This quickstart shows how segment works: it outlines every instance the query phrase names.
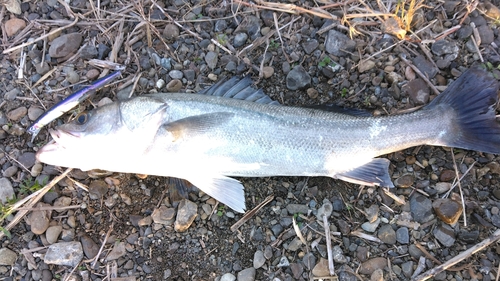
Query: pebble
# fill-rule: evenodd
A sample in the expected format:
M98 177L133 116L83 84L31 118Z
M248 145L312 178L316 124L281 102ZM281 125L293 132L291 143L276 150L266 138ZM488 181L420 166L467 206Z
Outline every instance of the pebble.
M395 182L394 182L397 187L402 188L407 188L411 187L414 183L415 178L414 177L412 174L406 174L396 179Z
M12 177L16 175L18 171L18 167L16 166L11 166L7 168L2 172L3 177L8 178Z
M443 170L440 175L439 179L443 182L447 182L453 180L456 176L456 174L454 170Z
M28 114L28 118L32 121L36 120L36 119L44 113L44 110L36 106L29 106L27 114Z
M57 208L60 207L67 207L71 205L72 198L65 196L61 196L54 201L53 206L55 211L60 212L66 211L66 210L62 208Z
M162 79L158 79L156 82L156 88L161 89L165 86L165 81Z
M166 40L170 42L173 42L177 40L179 36L180 32L178 27L174 24L167 24L164 29L163 31L163 35Z
M77 51L83 39L83 35L79 33L69 33L71 34L66 34L59 37L53 40L50 45L49 51L49 55L53 58L60 58L65 57Z
M442 194L446 192L451 189L452 185L451 183L447 182L437 182L435 186L435 190L436 190L438 194Z
M432 213L432 204L431 200L430 200L424 196L419 194L414 194L410 199L410 210L412 214L414 220L420 223L424 223L429 221L435 217Z
M404 275L408 278L410 278L412 276L413 272L413 261L410 261L403 263L401 266L402 271Z
M430 79L435 77L439 70L430 62L423 56L419 55L420 56L416 56L413 60L414 65Z
M106 257L106 261L110 261L115 260L125 255L126 253L126 247L125 242L115 242L113 249L112 249Z
M266 78L266 79L271 77L274 73L274 68L270 66L265 66L262 71L263 73L263 77Z
M449 225L444 224L435 228L433 232L434 236L442 245L446 247L450 247L454 245L455 241L455 234L453 230Z
M431 51L436 55L438 56L442 56L448 54L458 54L459 48L457 44L453 41L443 40L439 40L435 42L434 42L431 47Z
M3 204L7 203L7 200L10 199L14 198L15 195L14 190L12 184L9 180L9 179L3 177L1 178L0 179L0 202Z
M286 79L286 85L289 90L296 90L308 87L309 86L311 82L311 78L310 76L303 67L299 65L295 67L287 74Z
M423 105L428 103L430 95L430 90L429 88L423 79L418 78L409 82L405 85L403 87L403 91L405 91L409 96L411 101L416 105Z
M365 72L374 68L375 66L375 62L371 60L365 60L367 61L363 61L363 63L360 63L358 67L358 71L361 73Z
M12 18L8 20L7 20L4 25L7 36L10 37L16 34L20 31L26 27L26 23L24 20L17 18Z
M63 265L73 267L77 266L83 258L83 253L82 246L80 242L73 241L71 242L60 242L49 246L46 253L44 257L44 263L49 264Z
M371 275L375 270L380 269L384 269L384 268L387 264L387 259L383 257L377 257L368 260L362 263L359 269L359 273L362 274Z
M45 233L47 241L49 244L53 244L57 242L58 238L62 231L62 226L58 225L54 225L56 226L51 226L48 228L47 229Z
M350 40L348 36L333 29L328 32L328 35L325 44L325 50L330 54L337 56L345 56L348 54L342 50L353 51L356 45L356 43L352 40Z
M370 208L365 209L366 217L369 223L374 223L378 218L379 211L379 207L378 204L374 204L369 207Z
M384 281L383 272L383 270L381 269L377 269L371 274L370 281Z
M357 275L353 272L356 272L350 267L344 264L339 267L338 268L338 280L341 281L358 281Z
M49 210L37 210L36 208L39 207L52 207L48 204L47 204L40 202L35 205L35 210L29 215L29 223L31 227L31 231L35 234L40 235L44 233L47 229L49 226L49 220L51 215L51 211Z
M378 217L373 223L369 222L366 222L361 225L361 228L366 231L371 233L375 232L380 223L380 219Z
M409 236L409 231L407 227L401 227L397 229L396 234L396 241L401 244L409 244L410 237Z
M284 256L282 257L281 257L279 262L277 266L278 267L289 267L290 263L288 259L286 259L288 258Z
M287 250L292 251L297 251L302 245L302 244L301 240L297 237L295 237L288 245Z
M459 201L458 202L449 198L443 198L445 199L438 198L433 202L432 206L437 216L444 222L451 225L455 224L461 216L463 208Z
M343 252L340 246L339 245L335 245L337 246L334 246L332 252L334 261L337 263L341 263L342 264L347 263L348 260L347 259L343 253Z
M323 258L320 258L319 262L315 265L312 271L312 274L316 277L321 277L330 276L330 274L328 264L328 260Z
M205 58L205 62L206 62L208 67L212 69L216 68L218 60L218 56L217 53L213 52L214 51L210 51L206 54Z
M102 180L94 180L96 181L92 181L89 186L89 195L90 199L95 200L101 199L108 191L108 186L106 182Z
M391 245L396 243L396 233L389 223L381 226L378 232L378 238L383 242Z
M88 259L92 259L98 254L100 246L92 240L88 235L83 235L80 240L83 250L84 253L87 258Z
M251 281L255 280L256 270L255 268L251 267L240 271L237 275L238 277L237 276L238 281Z
M162 205L158 208L154 210L151 216L154 222L160 224L171 225L174 221L175 213L175 209L171 208L167 208L167 207Z
M5 93L3 98L8 101L12 101L16 99L16 98L21 92L19 88L15 88Z
M194 203L186 199L183 199L180 203L178 207L177 217L176 218L174 226L175 231L179 232L183 232L187 230L190 226L196 217L198 213L197 212L197 205Z
M173 79L180 79L178 80L182 79L183 75L183 73L179 70L172 70L169 72L169 76Z
M309 209L307 205L299 204L288 204L286 207L287 210L290 215L298 214L299 213L303 214L307 214Z
M253 266L256 270L264 265L266 260L264 256L264 252L258 250L254 253Z
M319 208L317 212L316 217L320 222L323 222L323 216L325 216L328 218L330 217L333 211L333 207L329 200L328 199L324 199L323 201L323 205Z
M0 265L7 265L9 266L14 265L15 262L17 258L17 253L7 248L1 248L0 251Z
M308 96L312 99L314 99L318 97L318 90L315 90L317 89L310 87L312 88L308 88L307 91Z
M69 71L66 76L66 80L71 84L74 84L80 81L80 77L78 73L75 71Z
M36 162L36 154L32 152L26 152L22 154L17 159L20 164L27 168L31 168Z
M94 46L88 44L81 48L80 53L80 58L86 60L97 58L99 54L98 49ZM87 78L91 79L95 79L97 76L90 78L87 74Z
M183 86L181 80L177 79L173 79L168 83L167 84L166 88L167 92L179 92Z
M302 45L303 48L307 55L313 53L316 48L318 48L319 44L319 42L315 39L308 39L310 40L306 40Z
M225 273L225 274L221 276L220 281L234 281L236 280L236 276L232 275L234 274L229 273Z
M417 245L411 244L408 248L408 252L412 258L416 259L417 260L422 256L425 254L416 246Z
M479 35L479 36L481 39L481 45L487 45L491 44L494 40L495 37L492 28L491 28L487 25L482 25L477 28Z
M86 78L90 80L93 80L98 78L100 74L99 70L95 69L90 69L86 74Z
M23 106L22 106L8 112L6 116L9 119L14 121L18 121L27 114L27 108Z
M245 44L247 39L248 39L248 35L247 34L242 32L243 33L237 33L234 38L233 42L233 46L236 48L238 48L244 45Z
M314 267L316 263L316 258L313 253L309 252L310 253L306 253L302 259L302 264L304 264L307 270L312 270Z

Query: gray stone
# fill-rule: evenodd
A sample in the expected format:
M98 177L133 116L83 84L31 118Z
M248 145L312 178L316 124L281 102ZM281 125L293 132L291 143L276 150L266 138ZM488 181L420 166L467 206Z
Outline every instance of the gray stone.
M74 267L79 264L79 263L83 258L83 252L81 243L73 241L71 242L62 242L50 245L47 250L47 251L44 257L44 262L47 264L52 264L69 266Z
M307 214L309 209L307 205L299 204L288 204L286 207L287 210L290 215L293 215L299 213L303 214Z
M99 245L92 240L88 235L84 235L80 239L84 254L88 259L92 259L96 256L99 251Z
M487 45L491 44L494 40L494 33L492 29L487 25L483 25L478 27L478 32L481 39L481 45Z
M97 200L102 198L108 191L108 185L105 181L101 180L95 180L91 182L89 186L89 197L94 200Z
M424 57L422 56L418 56L413 59L413 61L414 65L422 72L428 76L428 78L434 78L437 73L438 73L438 69L430 62Z
M434 218L434 216L432 212L432 203L429 199L422 195L416 194L414 194L410 199L410 210L412 214L414 220L420 223L424 223L429 221Z
M256 269L252 267L249 268L247 268L237 273L238 278L237 276L238 281L255 281Z
M348 260L347 259L343 253L343 252L340 246L339 245L335 245L337 246L334 246L332 251L333 255L333 258L336 263L338 263L342 264L347 263Z
M7 202L8 199L13 199L15 195L13 187L9 179L5 178L1 177L3 178L0 178L0 200L2 204L8 203Z
M62 231L62 226L58 225L54 226L50 226L46 231L46 237L47 241L49 244L53 244L57 242L59 236Z
M311 82L311 78L310 76L303 67L299 65L299 66L294 67L288 74L286 78L286 85L289 90L296 90L308 87L309 86Z
M348 54L342 50L350 51L349 52L354 50L356 43L352 40L350 40L348 36L338 31L333 29L329 31L325 44L325 50L330 54L337 56L344 56Z
M434 229L433 233L435 238L444 246L446 247L450 247L454 245L456 239L455 238L455 234L452 228L446 224L442 224Z
M19 170L17 166L11 166L7 168L2 172L3 177L8 178L13 177L17 174L18 170Z
M17 161L23 165L23 166L27 168L31 168L36 162L36 157L35 153L31 152L25 152L18 157Z
M30 214L28 219L27 220L29 223L31 227L31 231L35 234L40 235L44 233L49 226L49 220L51 216L51 211L49 210L37 210L37 207L43 208L44 207L52 207L48 204L47 204L40 202L35 205L35 210Z
M106 258L106 262L107 261L115 260L125 255L126 254L126 250L125 243L123 242L116 242L114 245L113 249L110 251Z
M28 118L32 121L36 120L39 116L44 113L44 110L39 107L35 106L30 106L28 109Z
M323 205L318 209L317 214L316 216L318 220L322 222L323 220L323 216L326 216L328 219L331 215L333 210L333 206L332 205L328 199L324 199L323 201Z
M167 207L163 205L153 211L152 218L155 223L170 225L174 222L175 213L175 209L171 208L167 208Z
M318 41L315 39L312 39L305 41L302 45L306 54L311 54L319 45Z
M434 54L438 56L442 56L448 54L454 54L458 53L459 49L458 45L453 41L441 40L439 40L432 44L432 45L431 49Z
M180 31L176 24L167 24L164 29L163 31L163 35L167 41L171 42L176 41L179 36Z
M262 251L258 250L254 253L253 266L256 270L257 269L261 267L265 264L266 258L265 260L264 254Z
M418 78L409 82L405 85L403 87L403 91L407 92L412 102L416 105L420 105L427 104L429 100L430 94L430 90L427 84L422 79Z
M220 281L234 281L236 280L236 276L234 276L234 275L230 273L225 273L227 274L222 275L220 279Z
M304 270L303 266L299 263L291 263L290 266L290 268L292 272L292 274L295 280L299 280Z
M0 265L8 265L10 266L14 264L17 258L17 254L13 251L7 248L1 248L0 251Z
M238 33L235 35L233 43L234 47L238 48L244 45L245 44L247 39L248 39L248 35L247 34L242 32L243 33Z
M402 271L404 275L408 278L410 278L412 276L413 272L413 261L410 261L403 263L401 266Z
M383 257L377 257L370 259L365 262L362 263L359 269L359 273L362 274L371 275L375 270L379 269L383 269L387 264L387 259Z
M401 227L397 229L396 234L396 239L398 243L403 244L408 244L409 242L409 232L408 228L404 227Z
M183 73L179 70L172 70L169 72L169 76L173 79L182 79L183 75Z
M316 263L316 258L313 253L309 252L310 253L306 253L302 259L302 262L308 270L312 270L314 267Z
M366 222L361 225L361 228L366 231L371 233L375 232L380 223L380 218L376 218L378 219L374 221L376 222L370 223L371 222Z
M288 259L284 256L282 256L277 266L278 267L288 267L290 264Z
M77 51L83 39L83 35L79 33L72 33L68 34L62 35L61 36L53 40L50 45L49 51L49 55L53 58L60 58L65 57Z
M174 226L175 231L179 232L183 232L187 230L197 216L197 205L194 203L186 199L183 199L179 205L177 215Z
M378 232L378 238L384 243L392 245L396 243L396 233L390 224L386 224L381 226Z
M210 51L206 54L205 58L205 62L206 62L208 67L212 69L216 68L218 60L218 56L217 53Z

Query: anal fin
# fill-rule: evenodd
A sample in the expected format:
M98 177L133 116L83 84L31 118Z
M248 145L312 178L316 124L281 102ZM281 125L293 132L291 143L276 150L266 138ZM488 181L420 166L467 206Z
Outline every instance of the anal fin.
M345 181L357 184L372 186L394 187L392 182L388 173L388 169L390 162L388 159L382 158L374 158L369 162L361 166L348 171L337 174L334 177Z
M243 185L239 181L235 179L223 176L210 177L206 176L198 176L193 177L185 178L195 186L215 199L222 203L226 205L235 211L240 213L244 213L246 208L245 204L244 189Z

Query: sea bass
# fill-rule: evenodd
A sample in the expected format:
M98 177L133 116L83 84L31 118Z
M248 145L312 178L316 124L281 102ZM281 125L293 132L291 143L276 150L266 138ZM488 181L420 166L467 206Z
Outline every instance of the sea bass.
M244 190L240 182L230 177L309 176L325 176L370 186L393 186L388 172L389 160L375 157L419 145L448 146L496 154L500 154L500 127L495 118L494 106L497 101L498 81L481 67L473 67L464 73L429 104L420 110L406 114L378 117L366 117L308 108L292 107L277 105L260 91L253 88L250 79L234 79L215 85L199 94L173 93L150 94L112 103L81 114L71 122L49 131L53 140L38 151L37 160L48 164L85 170L98 169L121 172L173 177L187 180L206 193L238 212L243 212L245 208Z

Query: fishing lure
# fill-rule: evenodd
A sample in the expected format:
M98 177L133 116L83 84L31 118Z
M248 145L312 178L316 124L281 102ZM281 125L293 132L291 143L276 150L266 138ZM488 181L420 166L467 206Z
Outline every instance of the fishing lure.
M98 89L103 87L109 83L117 77L121 75L121 71L116 71L104 77L97 80L90 85L85 87L70 95L66 98L53 106L43 114L29 127L28 127L27 131L32 134L32 142L42 128L54 120L67 112L83 101L87 99L95 93Z

